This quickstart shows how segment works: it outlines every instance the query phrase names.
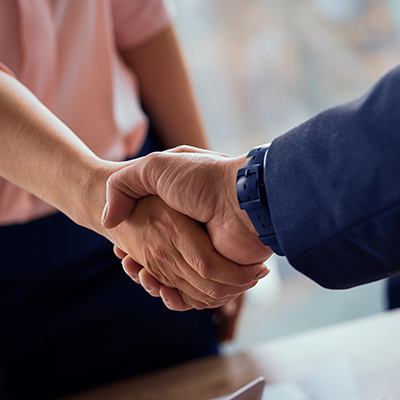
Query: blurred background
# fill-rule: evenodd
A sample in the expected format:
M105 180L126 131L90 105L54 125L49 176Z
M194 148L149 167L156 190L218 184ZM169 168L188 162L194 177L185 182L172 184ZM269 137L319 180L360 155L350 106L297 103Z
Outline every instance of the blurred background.
M366 92L377 79L400 62L400 1L394 0L172 0L177 12L175 20L203 118L213 149L236 156L245 153L256 145L269 142L324 109L354 99ZM344 291L325 290L295 271L283 258L273 256L269 262L271 274L248 293L238 332L237 341L224 347L226 352L234 352L258 342L329 324L380 312L386 308L384 281Z

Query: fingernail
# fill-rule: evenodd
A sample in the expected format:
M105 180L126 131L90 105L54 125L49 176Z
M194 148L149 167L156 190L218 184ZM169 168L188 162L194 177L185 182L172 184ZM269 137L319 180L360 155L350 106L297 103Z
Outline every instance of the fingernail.
M141 281L140 278L140 273L136 275L137 282L135 279L134 281L139 284L143 286Z
M142 283L141 282L142 287L149 293L153 293L154 289L147 286Z
M105 206L102 213L101 224L102 222L103 226L106 220L108 215L108 210L109 208L108 201L105 205Z
M125 262L124 264L125 259L124 258L121 262L122 267L124 271L135 283L140 284L142 283L140 281L138 275L135 275L129 272L128 271L125 266Z
M154 295L158 292L155 289L148 286L143 283L140 279L140 274L138 274L138 280L139 282L137 283L141 284L141 285L144 289L145 290L150 294Z
M138 284L141 284L140 280L138 276L135 276L129 275L134 282Z
M269 268L265 269L260 272L256 275L255 280L259 280L265 277L265 276L269 274L270 270L268 269Z
M170 301L166 298L164 297L162 293L160 293L160 296L163 302L167 307L171 307L171 305Z

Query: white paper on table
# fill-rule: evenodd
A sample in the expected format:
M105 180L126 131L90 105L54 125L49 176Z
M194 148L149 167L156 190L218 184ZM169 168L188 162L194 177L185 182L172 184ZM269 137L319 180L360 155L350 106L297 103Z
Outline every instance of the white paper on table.
M310 399L295 382L284 382L280 383L276 383L265 386L262 398L262 400L308 400Z
M356 383L355 377L348 362L345 358L340 358L318 369L299 382L298 385L307 395L310 399L327 400L361 400L361 396Z
M395 368L383 378L380 378L370 384L368 388L368 399L375 399L396 400L400 399L400 368Z
M215 398L210 400L260 400L300 400L362 400L356 384L354 376L346 359L341 358L323 366L310 374L305 378L298 382L284 382L265 385L265 379L262 377L258 378L231 395Z

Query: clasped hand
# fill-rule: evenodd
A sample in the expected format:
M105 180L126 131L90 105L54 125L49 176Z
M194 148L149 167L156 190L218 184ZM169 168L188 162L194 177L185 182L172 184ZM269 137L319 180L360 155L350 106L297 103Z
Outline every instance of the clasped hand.
M215 308L226 304L254 285L269 272L264 263L272 253L269 247L262 245L255 230L246 213L239 208L235 193L236 172L243 165L244 157L231 158L226 155L184 146L164 152L156 152L133 161L127 166L110 176L107 183L107 203L104 210L102 223L105 228L113 230L118 226L120 236L124 226L135 226L134 230L128 230L129 241L123 240L124 246L114 248L116 255L122 259L125 271L135 282L140 283L152 296L161 296L167 307L176 310ZM204 224L206 231L200 224Z

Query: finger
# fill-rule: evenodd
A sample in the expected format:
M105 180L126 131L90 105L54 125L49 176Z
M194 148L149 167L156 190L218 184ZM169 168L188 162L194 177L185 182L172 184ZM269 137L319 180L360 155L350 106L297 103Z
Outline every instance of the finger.
M172 271L179 271L180 268L185 269L190 269L180 254L177 253L174 247L170 254L171 258L164 259L161 266L163 271L169 271L167 276L157 274L157 270L153 270L151 273L141 266L142 265L134 261L130 256L126 256L122 262L125 272L136 282L142 285L146 291L153 296L160 296L160 287L163 282L168 289L171 287L171 278L169 275ZM201 309L208 308L216 308L227 302L232 298L231 291L229 288L225 290L230 296L225 299L214 299L199 291L188 282L181 278L175 276L173 280L177 283L181 290L180 295L172 294L172 298L168 307L175 310L185 310L191 308ZM176 267L176 262L184 264L184 266ZM196 279L203 279L196 274L193 270L193 274L196 275ZM152 265L160 264L153 261ZM167 294L171 291L166 290ZM182 306L182 298L184 304ZM145 267L147 266L145 261Z
M181 295L177 289L168 288L164 285L162 285L143 268L129 257L127 257L125 261L125 265L130 265L130 269L139 267L139 272L132 273L132 270L129 275L135 277L135 282L141 284L146 291L153 297L161 297L161 287L164 287L164 295L163 300L169 309L179 311L184 311L192 308L201 309L208 308L207 304L202 303L195 300L183 293ZM182 299L182 297L186 299L187 303Z
M185 311L194 308L198 310L202 310L203 309L208 308L207 304L202 303L197 301L184 293L176 289L167 287L167 286L161 284L160 293L161 297L164 303L170 310L179 311Z
M141 265L157 280L168 287L177 288L190 298L191 302L183 300L188 304L196 308L202 308L206 307L213 308L223 305L239 294L255 285L256 281L253 276L249 279L239 279L248 267L241 268L218 254L214 249L206 232L194 221L181 214L170 210L157 196L150 196L138 203L132 216L135 220L137 230L135 238L146 246L140 246L140 250L133 248L129 253L135 256L135 260L140 264L126 261L125 271L135 280L139 279L139 275ZM238 273L238 285L227 285L210 279L198 272L202 268L218 269L224 265L227 270L236 266ZM140 217L147 210L152 210L151 219L145 218L142 226ZM211 259L211 266L206 264Z
M206 308L215 308L220 307L235 298L245 290L249 289L254 286L256 282L252 283L248 286L239 288L235 287L228 287L228 286L213 282L202 282L204 281L193 269L190 273L190 267L185 267L189 270L182 271L182 274L192 275L189 279L174 277L175 283L173 288L178 288L180 294L183 301L192 308L199 310ZM171 288L171 279L167 279L161 275L156 275L155 277L157 281L169 288ZM168 306L168 308L181 310L181 306L178 302L178 308ZM202 290L198 290L197 286L201 286Z
M164 249L157 248L157 252L147 254L144 258L144 266L159 282L169 287L176 287L191 298L206 305L210 308L214 308L226 303L232 298L254 286L257 282L253 275L260 271L250 266L242 267L222 257L214 250L207 234L196 222L176 213L174 217L175 229L170 234L168 243L164 243ZM228 278L221 276L222 283L217 281L219 267L224 269ZM235 269L237 276L229 280L230 269ZM270 272L267 268L261 265L263 271ZM234 285L223 283L232 281ZM247 273L248 268L255 272ZM183 232L190 232L190 234L180 234ZM207 267L211 272L206 271Z
M138 277L142 286L151 296L156 297L160 297L160 291L161 283L151 275L147 272L145 268L142 268L139 272Z
M126 274L136 283L140 284L139 273L141 269L143 269L142 265L139 264L135 261L129 256L126 256L122 261L122 266Z
M103 210L102 214L102 218L101 222L104 228L109 229L116 227L130 215L134 208L136 201L123 192L116 188L111 187L107 186L107 201Z
M114 245L114 252L117 257L121 259L124 259L128 254L123 251L123 250L118 247L119 246Z
M191 309L192 307L184 302L178 290L176 289L170 288L164 285L161 285L160 290L160 295L163 301L167 308L171 310L178 311L185 311Z
M247 265L240 265L233 262L222 256L215 250L207 233L203 229L199 230L197 222L193 221L193 225L191 231L197 233L190 235L180 235L170 236L178 252L180 252L185 261L192 268L184 269L187 280L195 283L197 288L201 291L205 290L205 285L209 285L209 281L225 285L228 287L243 287L255 282L267 275L270 271L266 265L262 263ZM176 218L174 222L178 225L178 229L182 223L181 231L187 230L188 220ZM193 274L193 270L202 278L201 280ZM215 291L215 285L208 288ZM234 292L238 294L244 290Z
M229 302L232 297L231 295L229 299L222 300L220 300L215 304L214 305L215 301L211 302L211 305L210 303L206 303L202 301L197 300L194 298L183 292L178 290L179 293L184 303L192 308L198 310L211 309L220 307L221 306L217 304L223 304L227 302Z
M176 288L180 291L183 301L195 309L214 308L219 307L228 302L244 291L254 286L257 282L251 282L248 286L232 287L204 279L189 265L186 262L180 253L173 246L169 247L165 242L166 247L163 252L158 249L157 255L164 254L162 259L155 259L148 256L144 258L144 268L150 274L160 283L169 288ZM179 302L177 308L181 309ZM144 271L139 272L144 274Z
M106 203L103 210L101 222L106 229L114 228L127 218L134 209L137 199L148 194L144 189L140 179L140 169L143 158L139 158L120 170L110 176L107 181L106 188Z
M188 296L189 301L182 299L188 304L197 309L210 308L214 308L219 307L227 303L238 295L251 288L256 285L257 281L252 281L248 284L243 286L231 286L205 279L198 274L184 259L175 249L170 249L171 258L162 262L162 268L154 269L155 263L151 263L153 267L150 273L161 283L168 287L178 288L183 296ZM146 262L144 267L148 269Z
M102 214L102 225L108 229L115 227L127 218L132 212L135 206L137 199L153 194L157 194L151 183L153 180L157 182L159 175L163 169L155 168L158 164L161 152L153 152L146 156L131 161L123 168L109 176L106 187L106 197L107 201Z
M131 162L110 176L107 181L106 194L107 201L103 210L102 219L102 224L105 228L110 229L117 226L130 215L134 208L136 199L152 194L157 194L165 200L163 193L158 193L157 187L160 176L164 171L179 160L174 157L171 153L201 153L198 155L204 157L204 153L210 156L219 157L230 158L228 155L209 151L188 146L180 146L170 151L160 152L154 152L145 157L139 158ZM172 168L172 180L178 172L173 172L174 168Z
M154 230L160 227L162 236L166 233L168 237L160 243L159 241L149 243L144 249L138 260L149 273L162 284L171 288L177 288L198 303L187 303L196 308L202 308L206 307L213 308L223 305L239 294L255 285L256 281L252 279L237 286L227 285L204 278L196 271L196 263L204 257L204 253L216 252L209 241L207 233L200 227L198 223L178 213L174 212L168 219L159 224L153 223ZM220 264L229 261L221 257L216 262L215 268L219 268ZM158 205L159 197L149 197L146 202L155 200L154 206ZM204 238L208 239L208 249L200 245ZM187 262L184 256L190 252L194 254L189 258L193 265ZM135 213L140 212L144 203L139 202ZM173 220L173 227L165 231L165 226L170 226L170 220ZM180 243L179 250L175 243ZM230 261L227 266L234 265ZM185 237L190 239L180 239Z

